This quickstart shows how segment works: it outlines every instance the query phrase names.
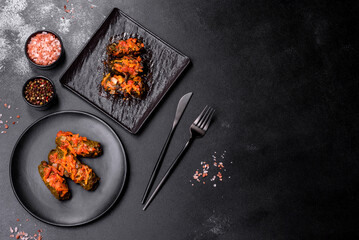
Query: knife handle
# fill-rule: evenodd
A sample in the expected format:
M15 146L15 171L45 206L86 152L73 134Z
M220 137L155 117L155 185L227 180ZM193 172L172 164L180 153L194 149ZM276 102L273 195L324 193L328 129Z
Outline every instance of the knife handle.
M146 209L154 198L165 182L170 175L173 171L175 167L176 167L184 152L186 151L193 141L193 138L191 137L179 153L176 158L166 172L155 189L147 202L143 208L143 210L147 210Z
M156 177L158 173L158 171L163 161L165 153L166 153L168 146L168 144L172 136L174 131L174 127L173 126L162 149L158 159L154 168L151 174L150 179L147 185L141 201L142 204L144 204L150 190Z

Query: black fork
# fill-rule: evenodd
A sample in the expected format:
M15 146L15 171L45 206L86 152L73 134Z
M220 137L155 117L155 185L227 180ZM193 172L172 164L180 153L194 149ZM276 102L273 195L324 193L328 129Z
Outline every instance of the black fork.
M210 123L212 118L215 111L213 108L206 106L201 113L191 125L190 128L190 133L191 135L189 139L169 168L161 180L143 208L143 210L145 210L163 185L177 164L177 163L183 154L185 152L196 137L203 137L208 129Z

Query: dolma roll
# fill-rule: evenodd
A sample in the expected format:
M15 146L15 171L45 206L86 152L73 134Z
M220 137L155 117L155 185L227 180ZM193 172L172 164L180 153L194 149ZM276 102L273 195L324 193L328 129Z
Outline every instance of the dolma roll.
M85 137L79 136L79 134L74 134L71 132L58 131L56 139L55 141L57 145L61 150L65 152L69 152L75 156L80 155L78 156L87 157L96 157L101 155L102 153L102 147L100 143L95 141L90 140Z
M134 77L141 74L143 71L143 67L142 60L140 56L135 57L129 56L125 56L119 59L116 59L110 62L110 67L112 71L116 74L121 74L128 75Z
M100 179L90 167L85 164L81 163L75 156L68 152L65 152L58 148L50 151L48 158L49 163L58 170L60 174L62 174L67 177L68 177L76 183L81 185L85 190L92 191L96 189L99 183Z
M70 198L71 196L68 186L66 181L59 171L54 167L50 165L45 161L42 161L38 167L38 170L42 180L53 195L59 200L66 200Z
M115 94L113 95L119 94L124 96L125 97L133 96L134 97L139 98L143 95L146 88L146 86L144 83L143 79L139 76L134 77L130 77L126 79L120 75L115 75L111 76L109 72L103 79L101 83L105 90L111 94Z
M130 38L126 40L119 40L118 43L113 43L107 46L107 54L114 57L119 57L125 55L137 55L141 53L144 49L144 45L142 42L135 38Z

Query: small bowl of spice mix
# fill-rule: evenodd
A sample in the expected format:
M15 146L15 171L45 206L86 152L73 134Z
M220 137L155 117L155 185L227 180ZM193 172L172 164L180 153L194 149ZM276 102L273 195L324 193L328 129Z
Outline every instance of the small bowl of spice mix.
M54 67L59 63L61 59L64 54L64 50L61 38L55 33L51 31L46 30L42 30L34 33L29 36L25 44L25 54L30 63L34 66L40 69L50 69Z
M22 94L23 98L27 104L39 110L44 110L51 106L55 99L56 95L54 83L49 79L45 77L41 76L37 76L30 79L26 81L24 85L22 90Z

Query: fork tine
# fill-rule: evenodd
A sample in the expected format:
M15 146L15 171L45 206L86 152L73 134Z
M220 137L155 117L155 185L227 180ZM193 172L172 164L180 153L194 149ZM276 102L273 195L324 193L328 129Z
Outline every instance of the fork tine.
M202 117L200 121L197 125L197 127L200 127L201 129L201 127L205 121L205 120L208 116L210 114L211 108L212 107L208 107L206 112L203 117Z
M208 106L206 105L202 112L201 113L194 122L195 125L197 125L197 124L200 120L206 111Z
M207 122L207 121L213 110L213 108L209 107L208 110L208 112L204 118L200 125L197 126L200 127L202 129L203 129Z
M196 125L200 128L203 129L203 128L206 123L208 118L212 111L212 108L210 107L208 107L208 111L207 112L200 122L200 124Z
M210 107L209 106L206 110L206 111L198 123L198 124L195 125L198 127L200 127L203 123L205 119L208 115L210 111Z
M210 115L209 116L207 120L206 118L206 122L203 128L204 131L208 131L207 130L210 124L212 118L215 111L212 107L211 111L212 110Z

